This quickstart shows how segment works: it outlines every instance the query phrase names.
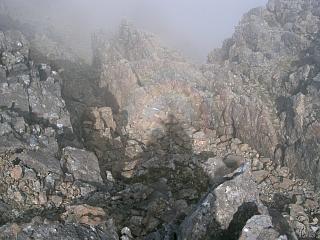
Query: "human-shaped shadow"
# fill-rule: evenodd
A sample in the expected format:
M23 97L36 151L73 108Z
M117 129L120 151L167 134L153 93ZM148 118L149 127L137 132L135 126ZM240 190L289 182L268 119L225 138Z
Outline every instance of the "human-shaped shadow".
M137 200L131 199L125 203L126 207L138 211L143 211L147 219L160 219L158 227L165 223L178 225L184 219L193 204L196 204L201 197L208 191L208 178L201 168L195 165L193 161L198 157L193 151L193 142L191 133L188 133L188 125L181 122L172 114L168 114L167 118L159 122L160 126L152 131L149 141L145 144L140 143L143 152L130 161L138 161L132 178L124 181L129 184L143 184L143 186L147 186L150 191L144 200ZM186 204L186 209L181 209L179 201ZM156 211L151 208L146 208L146 206L158 206ZM131 224L124 219L124 225ZM141 226L144 228L148 226Z

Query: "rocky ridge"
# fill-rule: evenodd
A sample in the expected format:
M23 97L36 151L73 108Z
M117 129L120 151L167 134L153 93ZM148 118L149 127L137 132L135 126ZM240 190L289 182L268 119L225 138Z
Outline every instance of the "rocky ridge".
M261 40L259 33L249 41L249 36L260 29L251 26L264 19L277 21L272 26L278 30L284 26L275 24L287 18L293 23L295 34L300 34L306 29L313 29L317 6L314 1L269 1L268 9L255 9L245 16L232 40L228 40L223 48L209 55L209 62L200 69L187 61L177 53L162 46L156 37L135 28L125 21L112 40L96 35L93 40L95 58L91 67L67 51L60 51L56 42L45 37L26 37L18 31L5 31L0 34L1 52L1 73L0 178L0 238L7 239L236 239L319 239L319 199L315 187L306 180L299 179L299 169L289 164L281 151L288 152L287 145L281 145L282 134L290 117L295 117L294 124L298 122L297 114L289 114L286 121L279 120L276 104L282 96L282 85L273 89L262 67L278 67L275 71L283 71L283 65L274 62L279 56L264 56L271 61L255 67L250 65L261 55L259 47L252 49L252 45ZM288 40L284 37L279 39L282 58L297 54L281 45ZM300 7L307 15L294 21L295 10ZM300 77L296 68L292 68L291 84ZM288 91L288 98L299 99L301 94ZM295 103L297 113L305 114L303 105ZM244 71L246 59L256 59L248 63L249 74ZM311 98L315 103L317 94L313 88ZM315 85L308 81L306 90ZM281 109L289 111L284 102ZM300 131L295 135L301 137L304 132ZM306 162L315 163L307 157ZM264 76L261 80L257 74Z
M222 110L228 109L222 121L219 120L220 114L216 116L218 127L222 127L221 132L231 131L235 135L253 146L264 154L274 159L278 164L287 166L300 177L308 177L313 184L318 185L318 163L317 156L319 151L318 146L318 89L317 82L319 71L319 5L318 1L288 1L270 0L265 8L257 8L248 12L240 22L233 36L224 42L223 47L212 52L208 58L208 64L203 67L204 75L211 81L211 89L226 98L231 99L223 104ZM220 94L223 88L227 93ZM229 130L228 125L234 129ZM234 109L241 109L235 112Z

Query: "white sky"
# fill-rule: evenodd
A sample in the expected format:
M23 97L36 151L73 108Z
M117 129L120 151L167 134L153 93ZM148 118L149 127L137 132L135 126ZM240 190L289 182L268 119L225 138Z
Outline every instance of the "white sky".
M267 0L0 0L8 3L9 9L19 17L23 17L33 21L47 24L49 22L54 25L57 29L61 29L68 34L74 36L74 40L85 48L89 45L90 34L94 31L99 29L114 30L115 28L124 17L133 22L139 27L145 29L158 35L168 46L180 50L185 56L190 57L197 61L205 61L207 54L213 49L221 46L222 41L226 38L231 36L235 27L243 14L252 8L260 6L265 6Z

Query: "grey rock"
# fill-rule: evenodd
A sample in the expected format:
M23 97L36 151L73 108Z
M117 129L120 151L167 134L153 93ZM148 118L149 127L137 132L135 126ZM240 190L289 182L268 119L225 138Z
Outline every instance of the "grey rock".
M199 106L196 106L196 101L204 100L198 87L205 79L199 70L194 65L187 62L177 53L164 47L161 43L154 35L141 31L137 29L129 23L125 22L120 25L119 33L113 39L109 40L104 36L96 36L93 44L95 60L101 69L102 75L98 82L100 89L108 85L110 91L115 98L120 108L128 113L127 126L131 126L130 133L133 139L137 139L146 143L153 130L161 129L161 124L150 126L156 123L155 118L159 118L159 122L164 121L168 121L169 117L166 113L180 113L175 117L190 123L193 121L201 121L201 117ZM203 115L208 114L203 111Z
M18 149L22 149L28 147L27 145L19 140L11 134L8 136L4 136L0 137L0 153L4 153L8 151L15 151Z
M41 64L38 66L39 72L40 81L46 81L51 74L51 67L49 65L45 64Z
M256 8L244 15L232 37L224 42L222 49L216 50L209 54L208 63L202 69L204 74L211 82L210 90L216 94L216 101L212 105L216 127L220 135L228 131L235 133L238 138L254 147L266 156L274 158L277 163L286 165L299 176L307 177L315 183L319 182L315 157L320 152L317 143L318 134L315 134L319 126L317 114L318 108L314 103L318 101L318 88L315 83L318 73L317 69L319 38L319 5L316 0L307 1L301 0L294 1L282 0L278 1L270 0L265 8ZM300 61L299 65L293 64Z
M10 86L6 83L1 83L0 88L0 106L9 108L13 107L25 112L29 111L28 97L22 84L18 83L12 84Z
M12 132L11 126L7 123L1 123L0 126L0 136L2 136Z
M223 177L224 176L232 172L230 168L227 167L222 158L218 157L214 157L216 158L210 158L205 162L202 164L202 168L203 168L205 173L209 176L211 182L214 183L222 179Z
M123 227L125 228L121 229L121 234L124 235L129 236L127 237L132 238L131 230L127 227Z
M286 239L274 230L269 216L259 200L259 192L267 203L285 211L294 193L303 194L303 201L298 200L290 209L291 225L300 237L312 237L309 218L303 207L314 214L317 207L315 195L310 186L300 186L290 179L292 170L317 182L319 169L317 160L319 151L318 141L319 69L320 55L318 38L320 6L317 0L270 0L266 8L254 8L244 16L232 37L224 42L223 47L209 54L208 63L200 67L188 62L176 52L165 48L154 35L138 30L126 22L122 23L118 33L111 39L94 35L94 59L92 67L83 63L58 43L41 34L31 37L31 51L25 38L19 32L0 32L1 65L0 70L0 136L0 196L9 206L0 207L0 214L8 210L8 216L0 217L1 225L14 221L27 222L40 213L55 218L74 201L101 207L116 220L117 229L111 224L94 229L78 223L100 223L102 219L88 214L86 208L80 216L76 210L68 217L68 223L44 222L37 218L30 224L2 225L0 236L23 239L28 237L54 239L118 239L116 232L126 226L131 227L133 237L151 239L224 239L233 238L242 232L242 239ZM78 138L88 150L68 146L68 134L72 135L71 123ZM284 171L276 171L274 165L259 158L260 154L289 167ZM121 231L122 239L133 238L127 231ZM259 170L251 174L248 162L252 162L252 170ZM53 71L48 62L53 62L57 70ZM102 177L107 179L104 186Z
M110 231L104 231L98 228L93 228L89 226L78 224L62 224L54 222L41 223L37 223L25 224L20 226L14 225L5 225L1 227L0 237L6 239L26 239L34 236L38 239L50 239L57 240L64 239L68 240L81 239L91 239L118 240L119 238L116 233Z
M254 216L248 220L244 228L243 229L240 237L239 240L252 240L256 239L267 240L277 239L278 238L280 234L273 228L272 220L270 216L266 215L256 215Z
M61 91L60 84L56 82L55 82L53 78L44 82L33 81L27 91L28 92L30 108L33 114L38 118L48 120L52 124L60 125L64 127L70 128L71 126L69 114L65 109L65 103L61 96Z
M0 83L2 83L6 82L7 78L6 80L6 71L4 67L2 66L0 66Z
M65 169L70 173L71 173L76 180L80 180L86 182L91 182L102 183L102 180L100 172L99 163L97 158L94 153L83 150L69 147L63 149L61 160L61 166Z
M209 192L205 198L201 201L195 209L183 222L180 227L179 234L180 234L179 239L183 240L190 239L208 239L221 236L223 231L224 230L228 229L229 225L233 219L235 214L240 206L250 203L256 204L257 212L259 208L262 214L266 210L260 202L256 184L254 182L251 174L249 170L239 175L237 175L232 179L225 182Z
M17 155L17 156L24 164L33 169L39 174L43 176L45 176L52 172L61 175L62 173L59 160L53 155L55 154L51 152L47 152L46 150L40 150L36 151L27 151Z
M23 117L19 117L15 118L15 119L13 123L13 129L17 132L21 134L25 133L26 128L26 124Z

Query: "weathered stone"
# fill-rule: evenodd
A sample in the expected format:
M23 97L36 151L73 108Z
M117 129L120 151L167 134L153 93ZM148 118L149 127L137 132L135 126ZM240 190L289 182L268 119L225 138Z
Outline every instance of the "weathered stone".
M18 165L16 166L12 169L10 174L12 178L14 178L16 180L20 179L21 177L22 179L23 171L21 167L21 166Z
M225 182L207 194L207 196L201 201L193 212L185 219L180 227L180 239L184 240L189 239L202 239L209 236L213 237L219 235L223 229L227 229L239 207L246 203L255 203L257 208L257 212L261 205L256 187L256 185L253 180L249 169L244 170L243 172L239 169L242 173L231 180Z
M125 227L121 229L121 234L130 237L128 238L132 238L131 230L127 227Z
M249 145L247 144L241 144L240 146L240 150L243 152L247 152L249 149Z
M45 205L47 202L48 201L46 192L40 192L39 195L39 202L41 205Z
M231 171L226 165L223 160L223 159L219 157L214 157L216 158L210 158L205 162L202 165L202 167L204 171L209 177L211 182L214 182L220 179L225 175L230 173Z
M270 216L266 215L256 215L249 219L243 229L240 237L239 240L249 240L254 239L269 240L273 240L278 238L280 234L273 228L272 220Z
M110 173L110 171L106 171L106 179L111 182L115 182L114 176L113 178L111 171Z
M15 191L17 192L13 192L13 199L18 202L22 204L23 203L24 203L25 198L23 196L20 191Z
M20 154L17 154L17 156L24 164L33 169L40 174L46 176L49 172L53 172L57 174L62 174L62 171L60 166L59 161L54 155L56 153L48 152L44 151L46 150L40 150L38 151L27 151Z
M66 207L66 212L63 213L62 216L63 219L68 222L73 222L94 226L102 224L105 220L106 214L102 208L95 207L84 204L85 205L75 205Z
M139 236L143 228L143 224L142 226L143 221L143 217L141 216L132 216L130 219L130 224L131 228L130 229L134 235ZM127 235L128 237L130 236L128 235Z
M304 203L305 199L303 195L294 195L293 200L294 198L295 204L300 205L302 205Z
M8 134L12 132L12 130L9 124L7 123L1 123L0 126L0 136L2 136Z
M303 205L304 205L304 207L310 210L314 210L318 208L319 206L319 204L315 201L308 199L306 199L306 200Z
M257 183L259 184L267 178L269 174L270 173L264 170L259 170L261 171L255 171L252 173Z
M278 168L278 172L279 176L286 178L288 177L289 173L289 168L285 167L283 167L279 169Z
M21 117L17 117L19 118L16 118L14 123L13 125L13 129L19 133L21 134L25 132L26 128L26 124L24 120L25 119Z
M76 239L103 239L118 240L119 238L115 231L114 231L113 227L108 226L106 230L102 231L99 229L91 226L81 225L83 224L67 223L63 224L63 223L47 221L43 221L38 220L31 223L25 224L11 224L5 225L0 228L0 237L6 239L27 239L31 237L31 236L35 236L39 239L51 239L55 240L62 239L69 239L67 240Z
M271 160L270 158L263 157L258 160L264 164L268 164L272 161Z
M46 81L51 74L51 67L49 65L45 64L41 64L38 66L39 72L40 81Z
M178 194L178 195L180 199L184 199L193 200L198 198L198 194L196 190L194 189L181 189Z
M103 107L101 108L92 108L88 109L88 113L87 114L89 119L93 125L93 129L98 130L103 130L107 128L114 130L116 129L116 124L113 118L112 109L109 107Z
M54 204L57 208L58 207L62 204L63 200L61 196L53 195L55 196L51 196L51 200Z
M7 78L6 80L6 71L4 67L2 66L0 66L0 83L2 83L6 82Z
M15 107L22 110L23 111L29 111L28 97L23 87L23 85L18 83L9 85L6 83L1 83L0 86L0 100L1 106L4 106L9 108L14 104Z
M295 183L295 182L287 178L283 178L282 182L280 182L277 186L282 189L287 190L293 189L292 188L292 187Z
M270 0L266 8L256 8L244 16L231 39L225 41L222 48L209 55L207 64L200 67L188 62L175 52L163 47L153 35L141 31L126 23L121 24L118 35L108 40L94 37L93 67L84 64L58 44L44 36L28 34L32 41L32 50L29 55L28 41L19 33L0 32L1 65L0 70L0 153L0 199L10 204L6 211L13 216L0 216L0 238L19 239L37 238L44 239L118 239L116 232L126 225L130 226L135 237L150 239L234 239L248 221L242 233L243 239L257 238L266 239L286 239L274 231L269 215L251 216L259 213L266 214L258 198L259 193L270 207L280 209L300 238L316 238L309 220L317 211L316 194L308 183L296 184L292 179L292 171L317 183L319 179L317 158L319 151L318 141L320 129L318 109L319 97L319 26L320 6L316 0L276 1ZM65 224L35 218L30 224L30 219L40 213L54 219L65 208ZM94 206L103 206L108 214L116 219L117 229L106 221L105 211ZM56 68L63 67L63 78L46 63L53 61ZM3 224L18 220L26 223L12 228ZM132 239L131 233L122 232L121 239ZM290 218L285 212L292 201L297 203L290 208ZM248 162L252 163L252 175L246 166ZM72 134L70 121L77 135L77 140ZM96 154L69 146L89 149ZM303 199L291 198L295 194L302 195ZM100 175L100 168L106 182L105 186ZM22 174L14 167L23 166ZM283 164L289 168L274 168ZM71 122L66 108L71 112ZM271 158L260 158L260 154ZM181 227L173 224L182 222ZM254 184L255 176L259 185Z
M61 166L66 169L70 173L71 173L76 180L80 180L86 182L93 182L102 183L102 179L100 173L99 163L97 157L91 152L86 151L81 149L72 148L72 147L63 148L63 152L61 160Z
M232 170L234 170L238 168L240 166L246 162L246 159L243 157L239 155L229 154L231 155L227 155L223 160L226 166Z

